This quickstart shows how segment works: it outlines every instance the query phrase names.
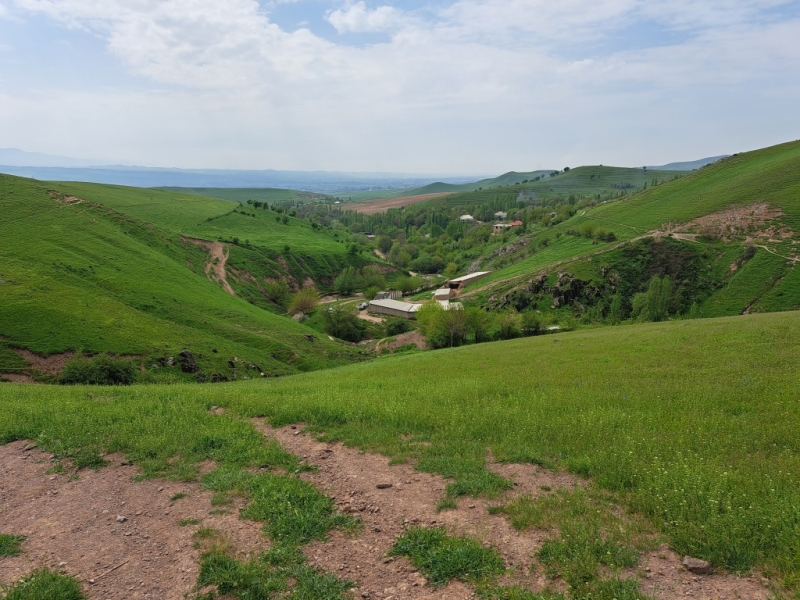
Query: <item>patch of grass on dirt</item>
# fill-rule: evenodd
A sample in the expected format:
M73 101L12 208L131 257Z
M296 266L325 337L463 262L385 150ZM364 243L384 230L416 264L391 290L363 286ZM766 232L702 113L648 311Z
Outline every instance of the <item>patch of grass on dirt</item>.
M21 554L21 545L25 538L24 536L11 535L7 534L0 534L0 557L15 556Z
M5 600L84 600L85 598L77 581L71 577L43 568L35 571L18 581L15 585L8 589L0 591L0 599Z
M505 565L499 553L494 548L486 548L472 538L449 536L444 528L434 528L412 527L399 536L389 555L409 557L416 568L422 572L433 586L442 586L454 578L468 581L478 581L496 576L504 571Z
M186 498L189 494L182 492L178 493L177 493L171 497L170 498L170 502L174 502L181 499Z
M563 594L546 590L536 593L518 586L499 586L495 587L486 588L477 591L478 597L484 600L566 600Z
M197 600L213 600L219 598L248 600L258 598L270 598L279 595L297 600L343 600L350 597L347 591L353 584L305 564L305 557L297 548L278 544L268 552L245 561L236 560L228 546L218 543L203 553L197 588L213 585L216 589L197 596Z
M616 571L638 565L641 549L653 547L654 536L649 534L646 524L632 516L626 519L615 514L611 497L596 490L577 489L572 491L562 490L537 498L525 496L516 499L504 506L496 507L489 511L494 514L506 514L516 529L536 528L558 530L543 545L537 555L549 577L563 579L569 586L574 596L583 597L589 594L595 599L602 589L625 590L632 585L638 594L638 584L602 578L601 573L606 570Z
M304 544L314 540L323 539L331 528L354 528L359 523L357 519L336 512L332 500L317 490L314 486L295 477L267 473L256 475L242 471L232 471L220 469L205 476L204 481L206 486L213 491L244 494L253 500L241 513L243 517L264 522L266 534L274 541L292 545Z
M178 522L179 526L183 527L193 525L197 525L201 523L201 520L196 518L188 518L180 521Z

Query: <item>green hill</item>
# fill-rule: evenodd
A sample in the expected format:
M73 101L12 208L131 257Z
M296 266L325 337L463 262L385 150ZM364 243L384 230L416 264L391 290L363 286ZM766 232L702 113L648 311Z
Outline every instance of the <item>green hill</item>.
M677 553L708 559L716 567L745 572L755 566L792 589L798 589L800 526L797 499L800 495L800 405L795 401L800 367L800 312L595 329L547 336L386 359L338 369L266 381L239 382L217 386L154 386L113 389L114 402L97 402L81 387L71 389L4 384L0 402L0 444L19 439L35 439L45 451L58 451L60 456L83 456L111 451L125 453L149 474L190 472L193 463L213 458L221 469L204 481L243 481L236 470L265 465L256 450L234 462L258 437L244 417L267 416L273 424L303 423L329 441L338 441L413 462L417 469L449 477L448 495L497 494L509 484L487 468L487 447L496 460L567 469L616 494L617 500L648 520ZM227 415L217 416L207 410L212 406L225 407Z
M544 177L553 171L545 170L539 170L531 172L519 172L511 171L497 177L485 179L473 183L461 184L449 184L440 182L436 182L419 188L405 191L402 196L411 196L447 192L472 192L481 189L495 188L530 181L537 177Z
M794 142L726 158L691 174L659 184L619 200L602 202L578 210L575 215L553 226L534 229L515 250L497 259L485 260L481 268L495 268L490 278L476 285L494 306L514 305L521 308L531 304L549 308L558 273L569 274L571 293L567 299L580 305L599 304L607 311L620 274L626 270L632 279L629 294L641 292L651 277L669 274L678 285L695 290L701 314L715 316L752 311L800 309L800 275L797 268L800 225L800 143ZM585 177L595 168L584 167L556 177L564 182ZM531 284L542 276L549 278L542 284ZM685 310L689 307L682 304L673 308Z
M162 187L157 189L162 191L201 196L239 202L245 204L250 200L285 206L303 202L323 200L329 196L314 193L295 190L276 188L196 188Z
M356 351L334 343L287 318L276 316L228 293L206 273L227 256L228 284L242 297L261 286L267 274L288 281L316 274L323 266L326 273L360 258L350 256L337 241L292 218L287 225L276 221L268 210L254 217L232 212L230 202L115 186L46 183L3 175L0 179L0 212L3 216L3 237L0 246L0 337L0 372L17 371L24 366L8 348L19 347L44 355L76 350L147 357L147 364L156 359L173 357L185 347L194 353L205 376L283 374L335 365L358 359ZM252 236L251 246L217 243L218 259L188 236L209 240L236 234ZM257 369L238 369L238 360ZM279 250L282 244L292 244L296 250ZM243 268L253 264L252 274Z

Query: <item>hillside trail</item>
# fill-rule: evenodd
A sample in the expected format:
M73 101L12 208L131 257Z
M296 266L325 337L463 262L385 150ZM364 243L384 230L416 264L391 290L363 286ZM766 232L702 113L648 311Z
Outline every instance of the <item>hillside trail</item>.
M228 259L229 253L228 249L223 243L181 236L181 241L187 242L204 247L209 254L209 260L206 264L204 270L205 274L210 280L215 281L228 293L233 296L237 296L227 280L226 265Z
M212 494L199 484L154 479L138 480L142 472L121 454L104 455L109 464L96 470L52 472L53 457L24 440L0 446L0 533L24 536L21 555L0 558L0 584L9 585L39 567L61 570L77 579L89 600L180 600L191 596L199 575L200 551L194 544L193 534L206 526L220 531L242 559L270 548L261 523L238 517L247 501L238 497L223 511L212 505ZM501 583L518 583L537 591L549 583L539 567L534 566L534 556L550 532L535 530L520 532L512 528L504 516L488 514L489 507L523 494L537 496L559 489L572 489L586 484L582 479L529 465L488 463L491 469L514 482L514 488L495 501L462 497L454 510L436 512L436 505L443 498L448 479L414 470L411 464L390 465L388 458L335 443L320 442L296 426L273 428L261 420L253 419L254 427L318 469L300 476L333 498L340 511L360 516L364 527L356 533L333 532L327 542L314 542L304 549L310 563L356 583L352 598L392 600L468 600L476 597L473 589L457 581L438 589L431 587L406 558L389 558L387 553L407 525L440 526L496 546L510 568ZM718 574L699 578L682 569L679 557L666 548L643 555L639 569L626 572L626 577L641 577L642 591L660 600L690 597L694 600L768 599L769 593L756 578ZM201 474L215 469L213 461L200 463Z
M505 585L521 585L534 591L541 591L547 586L559 588L563 583L547 581L542 569L535 564L535 554L552 532L532 529L522 532L514 529L505 516L489 514L488 509L522 495L536 497L560 489L572 489L586 485L586 481L565 473L551 471L535 465L494 463L489 453L488 468L514 482L514 487L497 499L463 497L458 500L456 509L437 512L436 507L444 496L449 479L417 471L409 463L390 465L388 457L347 447L340 443L321 442L302 431L302 424L275 429L263 420L253 419L255 426L288 451L303 458L318 470L300 476L334 499L339 510L360 517L364 525L359 536L334 531L327 542L313 542L305 550L309 563L355 582L354 598L393 600L465 600L477 597L472 589L457 581L437 590L432 588L406 558L387 558L388 552L407 526L446 527L450 532L473 537L497 548L510 570L499 582ZM623 574L628 577L640 577L642 592L660 600L690 597L696 600L732 600L742 598L766 600L770 594L759 579L721 574L699 577L685 570L678 555L663 546L643 555L638 569L630 569Z

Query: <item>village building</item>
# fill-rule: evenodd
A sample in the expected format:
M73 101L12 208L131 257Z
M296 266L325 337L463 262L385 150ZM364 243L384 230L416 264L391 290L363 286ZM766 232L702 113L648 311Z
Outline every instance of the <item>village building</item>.
M450 287L446 287L435 290L433 294L434 299L438 301L448 301L451 297L452 291Z
M459 217L460 222L465 223L472 223L476 221L476 219L472 216L468 214L464 215L463 215Z
M423 304L414 304L391 299L382 299L380 300L374 300L369 303L368 310L370 313L379 314L404 318L411 320L415 319L415 313Z
M508 229L512 227L510 224L504 223L495 223L493 226L493 233L496 235L500 235L506 231Z
M448 288L456 290L460 289L473 282L488 276L491 272L476 272L457 278L452 279L447 282Z
M385 291L377 292L372 300L397 299L402 299L402 292L397 290L391 290L389 291Z
M499 211L494 214L495 218L501 221L504 221L507 217L507 212L501 211Z

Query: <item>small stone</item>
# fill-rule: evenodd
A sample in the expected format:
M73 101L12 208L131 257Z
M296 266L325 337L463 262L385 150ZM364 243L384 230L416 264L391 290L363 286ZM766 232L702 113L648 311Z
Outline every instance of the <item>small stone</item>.
M702 575L706 575L711 573L713 569L710 563L706 561L688 556L684 556L682 564L687 570L695 574Z
M127 517L119 515L117 515L116 520L116 522L121 523L125 522L128 520Z
M59 567L63 567L67 565L68 564L64 561L60 561L62 562L59 562Z
M476 508L476 505L475 504L471 504L470 503L469 508L472 509Z
M91 579L90 579L87 581L91 584L94 584L95 583L95 579L93 578Z
M393 485L392 483L380 483L376 485L377 490L378 489L388 489L394 486Z

